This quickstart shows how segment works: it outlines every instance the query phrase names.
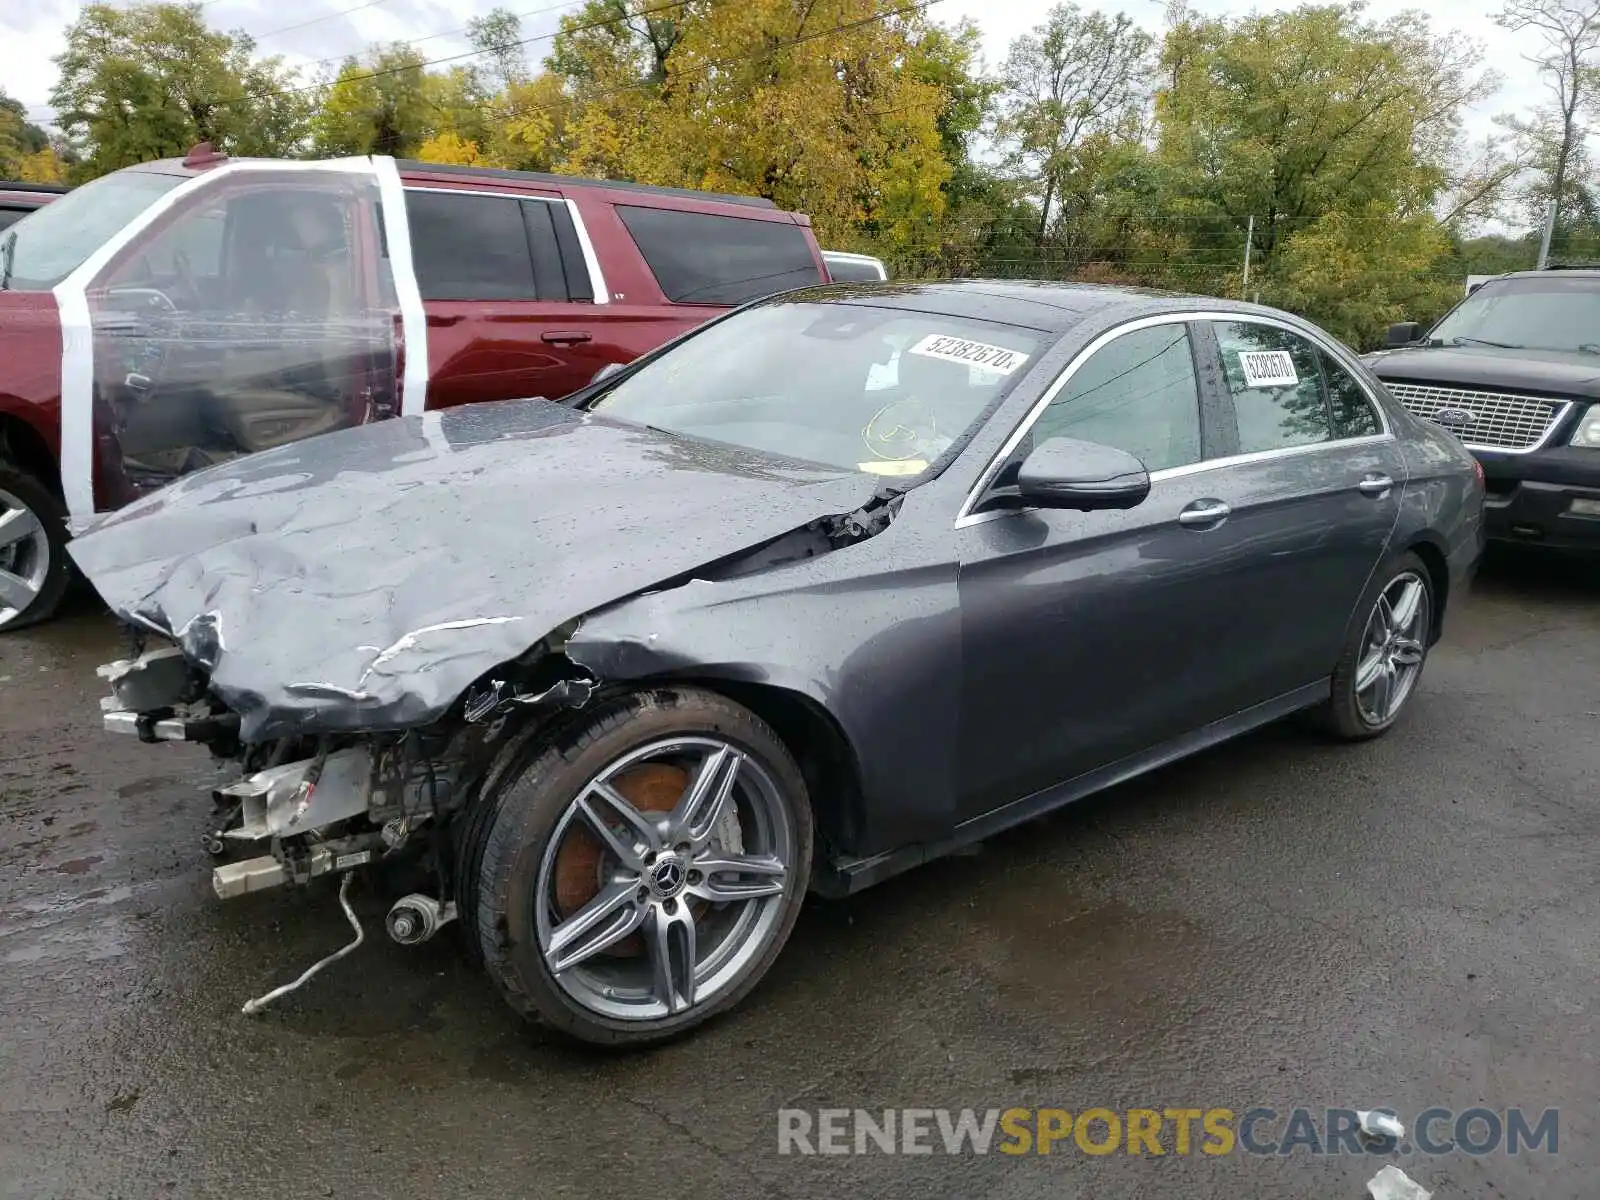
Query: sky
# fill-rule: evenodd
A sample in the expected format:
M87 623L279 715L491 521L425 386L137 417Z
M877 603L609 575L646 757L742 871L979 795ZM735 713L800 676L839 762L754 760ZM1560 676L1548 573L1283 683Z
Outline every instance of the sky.
M206 15L213 26L246 31L258 40L260 54L276 53L312 74L377 41L409 40L433 59L465 53L464 27L469 20L492 9L498 0L205 0ZM1475 141L1491 131L1495 113L1526 110L1543 101L1543 85L1522 55L1538 49L1536 39L1510 36L1492 23L1488 0L1454 0L1432 5L1396 0L1369 0L1368 15L1381 20L1408 8L1424 7L1433 11L1435 27L1493 47L1489 63L1505 77L1499 92L1467 117L1466 132ZM80 9L79 0L33 0L29 3L0 3L0 86L28 106L30 119L48 126L53 115L47 101L57 73L51 59L63 49L63 31ZM1042 21L1053 0L937 0L928 11L937 20L971 19L983 32L985 60L992 69L999 66L1012 39ZM581 7L581 0L499 0L523 16L524 34L542 38L528 47L530 60L542 58L561 15ZM1165 12L1164 0L1080 0L1080 7L1124 12L1155 33ZM1208 15L1237 14L1295 7L1296 0L1191 0L1191 8Z

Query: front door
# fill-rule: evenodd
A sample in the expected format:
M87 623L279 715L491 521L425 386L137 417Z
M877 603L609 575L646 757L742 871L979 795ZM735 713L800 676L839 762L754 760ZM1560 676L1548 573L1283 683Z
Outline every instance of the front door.
M1133 509L1118 511L1025 510L980 516L958 529L963 637L963 701L960 763L964 817L972 817L1176 735L1204 720L1217 706L1217 687L1232 648L1214 632L1230 605L1237 559L1220 549L1213 530L1179 521L1206 494L1204 485L1181 473L1214 455L1213 415L1202 410L1195 346L1182 320L1131 330L1104 345L1082 362L1024 439L1012 461L1049 437L1064 436L1115 446L1138 456L1154 474L1149 498Z
M85 290L93 334L97 507L112 508L205 466L397 412L397 306L381 239L379 187L372 173L331 164L324 168L233 171L190 190L112 256Z

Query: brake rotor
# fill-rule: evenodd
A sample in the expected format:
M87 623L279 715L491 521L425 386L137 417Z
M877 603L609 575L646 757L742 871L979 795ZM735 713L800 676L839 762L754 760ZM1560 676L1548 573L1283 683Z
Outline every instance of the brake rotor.
M603 862L605 852L597 836L576 821L570 823L555 862L555 897L557 910L563 920L574 914L598 894L610 865ZM611 780L612 786L640 812L668 812L677 804L689 786L689 774L681 768L659 763L645 763L631 769ZM634 957L644 953L645 946L642 936L636 932L602 952L611 957ZM698 918L704 907L703 902L695 902L691 910Z

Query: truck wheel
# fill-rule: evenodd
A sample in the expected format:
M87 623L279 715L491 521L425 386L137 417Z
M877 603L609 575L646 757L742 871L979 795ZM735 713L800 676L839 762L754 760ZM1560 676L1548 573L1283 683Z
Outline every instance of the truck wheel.
M66 549L67 534L65 505L50 490L32 476L0 460L0 633L43 621L54 613L69 586L72 572Z
M484 966L510 1005L524 1016L588 1043L632 1047L667 1040L737 1004L764 976L790 935L809 882L813 834L810 806L801 773L779 737L752 713L713 692L665 687L615 698L550 738L521 772L510 772L484 801L492 811L475 829L483 850L477 859L475 935Z

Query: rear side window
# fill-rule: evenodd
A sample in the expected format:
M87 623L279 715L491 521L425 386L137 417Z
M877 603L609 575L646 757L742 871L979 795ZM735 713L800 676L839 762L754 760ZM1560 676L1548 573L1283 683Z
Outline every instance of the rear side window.
M537 299L537 293L532 256L519 200L510 197L461 193L406 191L406 201L415 272L422 298L438 300L461 299Z
M786 221L763 221L695 212L620 205L615 208L668 300L675 303L734 305L787 289L823 282L803 228Z
M1252 453L1328 441L1333 435L1316 349L1298 335L1273 326L1242 323L1217 323L1214 327L1220 350L1223 373L1237 416L1240 453Z
M406 201L416 275L423 300L494 300L593 301L594 295L572 216L565 203L470 192L437 192L407 189Z
M1326 353L1319 352L1328 389L1335 436L1342 438L1376 435L1382 432L1379 417L1365 391L1352 375Z

